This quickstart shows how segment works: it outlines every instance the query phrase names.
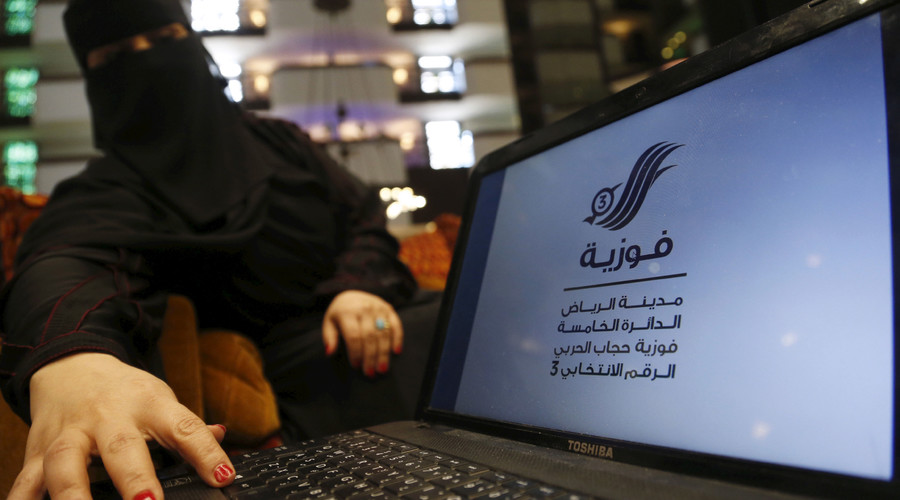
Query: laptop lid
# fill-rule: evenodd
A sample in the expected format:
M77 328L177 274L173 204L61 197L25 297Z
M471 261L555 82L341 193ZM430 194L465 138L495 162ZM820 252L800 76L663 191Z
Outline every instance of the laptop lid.
M466 211L440 321L441 332L422 417L607 459L815 494L897 494L896 342L894 244L897 188L900 63L890 49L900 47L900 7L895 0L818 0L488 155L473 171Z

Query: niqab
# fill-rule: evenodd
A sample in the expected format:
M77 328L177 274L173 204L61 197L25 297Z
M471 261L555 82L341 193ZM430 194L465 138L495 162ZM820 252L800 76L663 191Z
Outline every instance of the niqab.
M98 47L177 22L181 23L190 31L190 24L178 0L72 0L63 16L70 43L83 70L94 129L95 144L111 160L139 175L150 193L198 229L210 224L246 197L248 193L271 174L271 169L260 160L263 155L239 115L242 111L224 95L224 82L197 35L193 32L185 39L161 39L152 49L122 54L98 68L86 68L87 53Z

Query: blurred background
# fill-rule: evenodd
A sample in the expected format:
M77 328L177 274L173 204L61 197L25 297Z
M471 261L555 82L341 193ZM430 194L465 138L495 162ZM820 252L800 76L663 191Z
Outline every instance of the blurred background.
M469 168L488 152L660 71L668 64L696 54L806 2L798 0L196 0L183 2L206 46L230 82L229 95L249 111L289 119L301 125L340 162L381 192L392 227L415 226L443 214L460 214ZM0 96L0 143L4 183L29 193L47 194L62 179L77 173L94 154L89 115L79 69L66 43L61 21L65 0L0 0Z

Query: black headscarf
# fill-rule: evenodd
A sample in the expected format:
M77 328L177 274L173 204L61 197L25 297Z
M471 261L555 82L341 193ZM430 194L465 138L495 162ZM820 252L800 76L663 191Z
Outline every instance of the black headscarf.
M178 0L72 0L64 16L67 34L84 73L94 128L95 143L105 154L107 159L136 174L145 185L147 194L179 214L196 229L203 230L245 199L249 193L271 174L271 169L263 160L267 152L263 152L240 116L241 110L224 95L224 83L196 33L179 40L161 40L152 49L126 54L92 70L86 67L86 55L94 48L176 22L190 26Z

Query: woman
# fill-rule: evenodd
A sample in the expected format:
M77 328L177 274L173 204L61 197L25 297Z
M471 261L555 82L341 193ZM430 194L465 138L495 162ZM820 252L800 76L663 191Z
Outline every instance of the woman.
M265 360L266 374L277 394L286 438L299 438L411 415L425 356L398 356L402 350L424 353L429 345L434 302L410 312L422 325L422 335L404 335L404 324L394 307L411 302L416 281L396 258L397 242L386 232L379 198L320 151L293 124L246 115L225 98L224 85L177 0L72 0L64 16L68 37L84 73L97 147L104 153L81 174L60 184L41 216L30 228L18 252L15 277L2 290L4 344L0 354L0 379L7 402L31 427L24 465L9 498L40 498L45 489L55 498L85 497L89 491L86 464L99 455L122 497L143 500L162 497L146 443L152 440L180 454L212 486L225 486L234 479L234 468L219 444L225 432L220 426L208 426L176 401L170 389L155 375L161 366L155 348L167 294L180 293L193 299L201 326L238 330L257 342Z

